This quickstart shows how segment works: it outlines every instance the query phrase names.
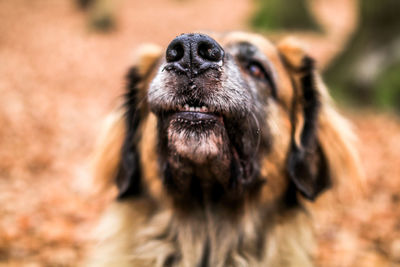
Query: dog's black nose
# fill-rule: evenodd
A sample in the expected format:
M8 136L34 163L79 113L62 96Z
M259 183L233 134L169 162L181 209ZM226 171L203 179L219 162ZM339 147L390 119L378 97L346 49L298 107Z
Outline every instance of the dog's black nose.
M211 68L216 68L222 65L223 62L224 52L220 45L213 39L207 35L197 34L183 34L174 39L169 45L166 51L166 61L172 65L174 71L183 72L192 76L196 76L202 72Z

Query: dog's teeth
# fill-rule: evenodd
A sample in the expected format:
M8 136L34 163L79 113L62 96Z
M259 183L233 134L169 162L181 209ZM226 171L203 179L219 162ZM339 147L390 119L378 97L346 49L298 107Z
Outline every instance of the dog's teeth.
M189 107L189 111L195 112L193 111L195 111L195 108L193 107Z
M184 105L184 110L187 111L189 110L189 105L187 104Z
M208 112L208 108L206 106L202 106L201 109L202 112Z
M200 107L196 107L195 110L196 112L200 112L201 110L201 108Z

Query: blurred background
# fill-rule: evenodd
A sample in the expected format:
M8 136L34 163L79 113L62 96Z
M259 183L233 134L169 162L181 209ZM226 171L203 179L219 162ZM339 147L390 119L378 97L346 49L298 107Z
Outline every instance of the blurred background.
M0 0L0 266L76 266L81 262L90 243L87 233L93 228L97 219L114 195L94 195L91 190L88 160L104 118L121 99L124 87L124 76L133 59L135 49L140 43L151 42L165 45L178 34L202 29L215 31L238 30L254 30L277 37L292 34L303 40L314 57L343 113L352 121L360 138L359 149L366 173L365 196L355 198L350 194L344 196L341 204L323 205L316 203L314 213L318 243L314 261L320 266L400 266L400 119L400 21L399 17L400 1L396 0L296 0L128 0Z

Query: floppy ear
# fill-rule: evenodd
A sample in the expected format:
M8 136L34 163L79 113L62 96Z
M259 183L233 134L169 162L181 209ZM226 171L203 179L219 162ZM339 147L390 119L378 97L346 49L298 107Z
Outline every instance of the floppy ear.
M121 150L121 160L118 169L115 181L118 188L118 199L122 199L129 196L139 196L142 192L140 158L140 153L137 148L140 137L138 129L142 118L141 109L139 105L140 99L140 90L139 85L142 79L137 68L133 66L129 71L127 77L128 82L127 91L125 95L125 102L124 106L125 110L125 135L123 144Z
M278 47L292 80L295 92L292 107L292 125L293 125L290 150L287 161L287 169L289 177L301 194L309 200L313 200L333 183L349 175L357 179L361 174L357 154L352 143L355 139L348 122L335 111L327 90L315 68L314 60L305 53L301 45L293 39L286 39L280 43Z
M118 199L122 199L141 195L144 190L141 177L140 152L138 148L138 144L140 140L140 128L143 117L147 115L148 111L146 102L142 101L146 96L146 81L151 71L154 67L161 53L161 49L157 46L151 45L141 46L134 65L128 72L126 93L124 97L124 103L123 107L119 108L110 116L109 121L104 133L102 134L94 160L94 165L95 177L103 188L109 186L112 182L116 183L118 190Z

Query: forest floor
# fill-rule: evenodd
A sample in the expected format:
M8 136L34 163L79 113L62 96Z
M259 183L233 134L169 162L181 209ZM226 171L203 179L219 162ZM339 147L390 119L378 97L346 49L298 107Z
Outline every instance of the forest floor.
M96 33L87 27L87 15L71 1L65 0L18 0L0 1L0 179L0 266L75 266L83 259L89 243L88 234L113 195L102 196L94 195L90 187L89 156L93 148L97 134L107 113L118 103L123 92L125 71L131 63L137 45L144 42L154 42L163 45L180 33L204 29L221 30L244 29L253 7L245 0L220 0L217 4L212 0L153 0L151 6L145 1L119 1L115 8L117 28L109 33ZM367 178L365 197L350 201L353 196L344 197L340 205L331 204L330 209L317 207L314 215L319 246L315 259L322 266L400 266L400 119L394 115L370 110L348 110L343 111L352 120L360 139L359 147ZM325 62L332 58L331 48L316 40L314 44L318 61Z

